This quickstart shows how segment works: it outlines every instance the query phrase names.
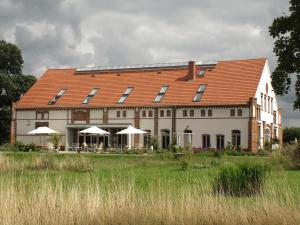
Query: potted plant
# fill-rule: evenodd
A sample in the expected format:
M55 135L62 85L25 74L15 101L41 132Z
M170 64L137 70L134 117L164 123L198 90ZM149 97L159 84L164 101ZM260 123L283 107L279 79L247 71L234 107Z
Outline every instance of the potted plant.
M56 133L55 133L53 134L52 134L49 140L53 145L54 146L54 150L58 151L59 149L59 145L61 141L61 137L62 139L61 135L60 135Z

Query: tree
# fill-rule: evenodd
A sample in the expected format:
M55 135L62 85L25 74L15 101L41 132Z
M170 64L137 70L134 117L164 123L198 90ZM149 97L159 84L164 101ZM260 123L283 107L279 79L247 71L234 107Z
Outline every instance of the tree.
M275 41L273 50L276 55L278 59L278 63L276 68L272 75L272 84L274 88L276 94L281 95L287 94L289 90L291 83L291 75L295 74L296 78L296 82L295 89L296 99L294 103L294 109L300 109L300 0L290 0L290 8L289 6L290 15L287 16L285 15L274 19L272 24L269 28L269 32L271 36Z
M22 69L23 61L21 51L16 45L9 43L5 42L4 40L0 40L0 131L0 143L8 142L8 139L10 130L11 110L11 106L12 102L18 101L21 95L23 94L35 83L36 79L33 75L22 75Z
M0 40L0 70L5 73L10 75L11 74L20 74L22 73L22 69L23 61L21 51L16 45L9 43L3 40Z

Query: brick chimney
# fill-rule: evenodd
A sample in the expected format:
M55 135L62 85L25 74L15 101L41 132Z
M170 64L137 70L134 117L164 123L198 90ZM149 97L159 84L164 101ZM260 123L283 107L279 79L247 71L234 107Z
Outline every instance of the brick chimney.
M194 80L196 79L196 65L195 61L189 61L188 64L188 75L189 79Z

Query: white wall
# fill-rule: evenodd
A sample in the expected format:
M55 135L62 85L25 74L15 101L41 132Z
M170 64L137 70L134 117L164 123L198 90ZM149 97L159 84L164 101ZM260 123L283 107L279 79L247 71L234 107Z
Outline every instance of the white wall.
M212 148L216 148L216 135L221 134L225 135L225 139L224 143L226 148L227 142L231 142L232 135L231 134L232 130L241 130L241 142L242 148L248 148L248 132L249 112L249 108L241 107L243 111L243 116L241 117L237 116L237 107L236 110L236 116L231 118L230 113L230 108L212 108L212 117L207 117L207 110L205 118L200 116L200 108L195 110L195 117L183 117L182 114L183 109L177 109L176 132L179 133L183 133L187 126L189 126L189 129L194 133L192 143L193 147L202 147L202 134L210 134L211 146ZM181 136L181 144L183 144L183 136Z
M49 119L47 120L36 120L36 113L33 109L32 111L17 111L16 123L17 123L16 131L17 137L16 136L17 141L21 141L26 144L32 143L33 142L39 144L43 144L44 140L44 137L42 137L42 143L40 143L40 137L32 135L28 135L27 133L32 130L35 129L35 123L38 122L48 122L49 124L49 128L53 129L59 132L63 135L62 139L62 143L65 143L65 137L67 121L67 110L65 110L49 111ZM48 138L49 137L46 137L46 143Z
M183 117L182 113L184 109L177 109L176 130L177 133L183 133L187 125L194 133L192 146L197 147L202 147L202 134L211 134L211 147L216 148L216 134L225 134L225 147L227 142L231 142L231 131L235 129L241 130L241 143L243 148L248 148L248 132L249 110L247 107L240 107L243 111L243 117L237 117L237 110L239 107L236 108L236 116L232 118L230 115L230 108L221 107L223 108L212 108L212 117L207 117L207 107L206 109L206 117L201 117L200 112L201 108L194 108L194 117L189 117L189 110L187 117ZM49 111L49 120L35 120L35 111L18 111L17 116L17 140L27 143L31 143L33 141L39 144L39 137L29 136L26 134L31 130L35 129L35 122L39 121L42 122L49 122L49 127L58 131L64 135L66 134L67 118L67 110L60 110L56 111ZM130 124L134 125L134 109L128 110L127 108L127 117L123 118L121 109L121 118L116 117L116 110L109 110L109 124L116 124L120 123L125 124ZM158 115L158 137L161 143L161 130L166 129L170 130L170 144L172 141L172 121L171 117L166 117L166 111L172 109L165 109L165 116L160 118L160 109ZM153 117L149 118L147 113L147 118L140 117L140 128L144 130L151 130L151 135L154 135L154 109L153 111ZM102 123L101 119L96 118L103 118L102 110L91 110L90 119L91 117L91 123ZM140 143L143 143L143 138L140 134Z
M91 109L90 112L90 124L99 124L103 123L103 110L101 109L102 110L98 109Z
M114 123L112 124L121 123L129 123L133 125L134 125L134 110L132 109L123 109L125 110L120 109L114 110L116 109L110 109L108 112L108 123ZM118 119L117 115L117 111L121 111L120 116ZM123 117L123 111L127 111L126 113L126 117Z
M255 96L257 99L257 104L261 106L261 110L263 109L263 105L261 101L261 93L263 93L263 95L266 95L273 99L273 109L274 111L278 111L278 105L275 93L273 88L271 84L271 75L269 67L267 60L262 73L262 74ZM261 120L266 122L266 124L270 124L273 123L273 112L272 109L270 113L263 111L261 111ZM266 93L266 84L268 84L268 93Z

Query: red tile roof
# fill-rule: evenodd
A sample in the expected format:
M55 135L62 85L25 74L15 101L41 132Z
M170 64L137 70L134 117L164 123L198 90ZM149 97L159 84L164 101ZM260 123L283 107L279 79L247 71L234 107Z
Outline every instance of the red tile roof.
M194 105L204 106L213 105L225 105L248 104L250 96L254 98L266 59L250 59L247 60L219 61L212 70L207 70L204 77L198 77L194 80L187 80L188 67L175 68L160 68L149 70L138 69L129 71L111 71L103 73L92 71L82 74L76 74L76 68L64 69L48 69L38 81L34 85L22 98L17 104L17 108L37 108L84 107L98 107L143 106ZM206 90L200 102L193 102L193 99L200 84L207 84ZM169 89L162 99L160 103L154 103L154 99L163 85L169 85ZM118 103L119 98L129 86L135 87L123 105ZM98 92L86 106L82 102L93 88L99 88ZM55 96L62 89L67 89L64 95L53 105L48 105L48 101Z

